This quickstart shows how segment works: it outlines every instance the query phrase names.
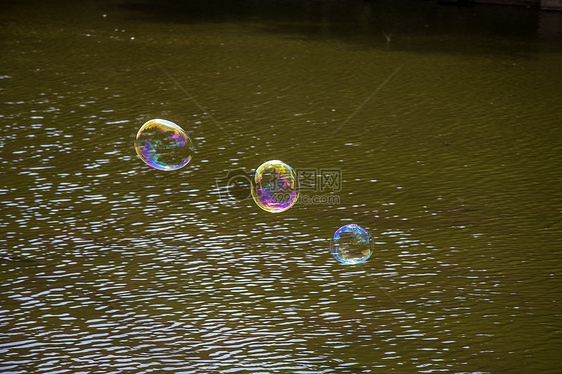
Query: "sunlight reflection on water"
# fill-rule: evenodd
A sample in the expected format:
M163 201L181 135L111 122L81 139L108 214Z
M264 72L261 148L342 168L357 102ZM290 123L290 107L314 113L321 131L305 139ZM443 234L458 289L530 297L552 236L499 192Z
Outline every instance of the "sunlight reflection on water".
M0 81L5 92L0 160L2 166L0 188L0 327L0 371L13 373L58 371L227 373L231 372L360 373L401 370L405 372L552 372L555 363L557 300L561 300L554 246L560 242L560 194L556 176L561 154L552 141L558 134L559 55L540 52L553 49L551 42L472 33L473 43L466 40L464 27L435 21L435 13L412 9L413 15L425 14L430 27L452 29L451 33L393 31L388 45L375 23L383 13L398 22L406 12L386 4L325 5L323 19L319 21L318 4L306 2L301 21L287 22L278 2L269 2L249 19L227 5L221 10L235 19L214 20L211 6L198 22L187 22L172 2L149 13L142 7L98 5L88 11L70 8L58 13L41 6L45 18L16 18L33 2L8 9L2 20L11 24L2 61L7 68ZM256 166L269 159L282 159L295 168L333 168L343 171L338 204L297 204L283 214L266 214L251 199L223 202L217 181L237 167L251 174ZM169 173L152 170L137 158L131 144L140 125L151 118L165 118L187 125L199 153L184 169ZM331 257L329 239L337 228L352 222L362 226L374 237L375 251L362 266L344 266ZM400 65L402 70L332 138L327 137ZM157 66L164 65L224 128L217 127ZM469 9L438 8L447 18L471 15ZM510 10L525 20L530 16L524 11ZM360 31L349 27L359 17ZM533 119L533 131L522 124ZM171 18L161 23L162 12Z

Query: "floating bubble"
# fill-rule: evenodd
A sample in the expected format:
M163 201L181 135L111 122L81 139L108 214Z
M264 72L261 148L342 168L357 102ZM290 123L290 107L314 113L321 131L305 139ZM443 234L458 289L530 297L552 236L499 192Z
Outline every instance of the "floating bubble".
M295 172L290 166L283 162L278 160L272 160L266 162L259 166L255 173L255 184L252 188L252 196L257 205L264 210L274 213L282 212L293 206L297 200L298 195Z
M374 249L374 242L370 234L363 228L355 224L350 224L341 227L335 232L331 242L331 252L337 260L344 264L356 264L366 261L371 255Z
M180 169L189 163L192 158L194 151L193 143L189 135L179 126L173 122L161 119L152 119L145 123L139 130L135 139L135 149L140 158L147 164L155 169L167 171Z

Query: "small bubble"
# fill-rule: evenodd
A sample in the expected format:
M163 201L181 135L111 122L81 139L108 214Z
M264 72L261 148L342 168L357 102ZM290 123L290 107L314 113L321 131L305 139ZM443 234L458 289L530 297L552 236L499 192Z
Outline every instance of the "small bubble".
M298 194L296 184L296 175L294 171L290 166L283 162L278 160L272 160L266 162L259 166L255 173L255 184L252 188L252 195L254 200L259 207L268 212L277 213L282 212L292 207L297 200Z
M355 224L349 224L340 228L335 232L331 241L331 252L337 260L344 264L356 264L366 261L371 255L374 249L374 242L370 234L363 228Z

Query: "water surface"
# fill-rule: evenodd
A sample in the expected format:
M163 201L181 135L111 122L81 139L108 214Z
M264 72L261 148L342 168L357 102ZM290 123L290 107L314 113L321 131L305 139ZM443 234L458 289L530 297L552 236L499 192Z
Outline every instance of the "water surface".
M100 1L2 2L0 168L0 371L8 373L53 372L295 373L464 372L556 373L560 371L562 193L560 189L562 53L561 14L514 7L448 7L429 2L291 1L217 2ZM252 173L263 161L279 158L295 168L342 169L341 190L309 191L306 195L337 196L339 204L298 204L282 214L265 213L250 200L226 202L222 185L232 169ZM151 169L136 156L132 142L139 127L150 118L165 118L182 126L193 138L197 150L190 164L174 173ZM369 230L376 243L374 255L360 267L340 264L330 255L329 240L338 227L354 222ZM188 97L170 75L200 104ZM395 72L390 80L365 102Z

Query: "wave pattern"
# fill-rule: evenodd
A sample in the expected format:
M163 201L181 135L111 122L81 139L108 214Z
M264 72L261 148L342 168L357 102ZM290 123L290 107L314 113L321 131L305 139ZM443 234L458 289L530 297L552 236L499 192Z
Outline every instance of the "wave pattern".
M559 134L560 56L550 52L549 40L489 39L477 32L474 42L453 33L444 47L436 45L445 38L429 31L418 37L412 32L393 31L388 42L378 32L382 14L389 5L347 9L308 3L306 20L293 21L270 15L262 21L236 13L236 21L182 22L179 13L164 23L160 7L152 14L143 7L99 5L56 11L40 4L42 17L18 18L31 2L8 9L0 18L10 36L3 43L1 87L0 178L0 371L4 373L207 373L556 372L560 310L559 251L560 239ZM308 195L338 196L340 203L298 204L283 214L266 214L249 199L230 197L228 183L234 170L248 180L257 166L268 159L281 159L296 168L340 169L341 189L315 190ZM136 157L132 143L137 129L150 118L166 118L183 126L195 141L196 153L189 166L172 173L150 169ZM353 222L369 230L376 242L373 256L361 266L344 266L330 256L329 240L338 227ZM353 117L349 117L399 65L403 68ZM163 66L208 112L204 113L158 68ZM360 38L353 38L348 22L358 16L361 22ZM530 48L528 55L516 51L522 44ZM387 13L400 20L403 10ZM328 136L348 119L332 138Z

